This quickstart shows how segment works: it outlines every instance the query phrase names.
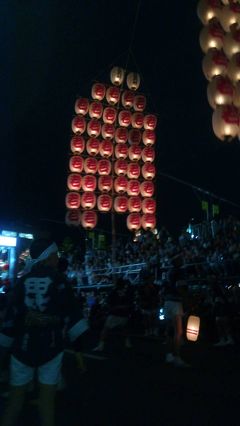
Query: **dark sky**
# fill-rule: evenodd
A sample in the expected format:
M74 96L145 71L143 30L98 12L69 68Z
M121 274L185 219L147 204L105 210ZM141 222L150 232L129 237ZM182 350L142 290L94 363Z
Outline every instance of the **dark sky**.
M42 0L38 2L33 0L1 1L1 46L3 62L1 116L2 120L1 191L1 208L0 217L2 221L27 223L38 222L44 219L64 221L65 209L64 205L71 124L75 100L78 95L89 97L92 83L97 80L109 83L109 71L113 65L126 66L135 16L139 2L135 0L110 1L98 0ZM240 143L225 146L213 136L211 121L212 111L208 104L206 95L207 83L202 73L201 64L203 55L198 42L201 26L196 13L196 2L142 0L127 69L140 72L142 79L140 90L147 95L147 110L158 113L157 148L157 165L159 174L157 181L158 223L173 227L184 225L190 217L201 218L200 197L193 190L161 176L161 172L177 177L240 204L240 193L238 188L240 181Z

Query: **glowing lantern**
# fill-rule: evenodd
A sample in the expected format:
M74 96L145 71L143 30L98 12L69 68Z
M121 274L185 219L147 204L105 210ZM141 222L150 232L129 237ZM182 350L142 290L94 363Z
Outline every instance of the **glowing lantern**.
M81 173L83 171L84 161L82 157L77 155L70 157L69 166L69 168L71 172L76 172Z
M142 210L144 214L154 214L156 211L156 201L154 199L150 198L144 198L142 202Z
M157 122L157 118L156 116L152 114L149 114L144 117L144 121L143 126L144 124L144 129L149 130L154 130L156 128Z
M87 142L86 147L86 149L89 155L94 156L98 154L99 152L100 147L100 143L98 139L94 138L90 138Z
M103 124L102 129L102 137L105 139L113 139L115 132L115 130L114 125L110 124L105 124L107 123Z
M67 183L68 189L71 191L79 191L81 188L81 183L82 179L80 174L77 174L73 173L68 176Z
M145 181L141 183L140 188L141 195L144 197L152 197L154 193L154 185L152 181Z
M227 72L228 62L228 60L226 56L222 51L218 51L217 49L210 49L204 58L202 64L203 72L207 80L211 80L214 76L220 75L225 76Z
M211 22L208 26L203 27L200 33L200 46L204 53L207 53L208 50L214 48L221 50L223 46L223 44L225 33L218 21L213 21L215 22Z
M128 181L126 177L124 176L118 176L114 181L114 188L117 193L122 193L126 192L128 184Z
M125 213L127 211L128 207L128 198L125 196L117 196L114 201L114 210L119 213Z
M66 207L69 209L78 209L80 206L81 198L79 193L75 192L71 192L67 193L65 200Z
M121 86L122 82L123 83L125 72L123 68L118 67L114 67L111 71L110 75L110 79L112 83L113 84L117 86Z
M156 139L156 135L154 131L152 130L145 130L143 133L142 137L144 145L149 146L153 145L154 144L155 144Z
M81 205L84 210L93 209L95 207L96 203L96 196L94 192L85 192L82 194L81 201Z
M125 108L131 108L133 106L134 98L134 92L127 90L128 91L124 91L122 95L122 104L124 107Z
M239 114L238 110L235 106L231 105L226 106L218 106L215 110L212 118L213 130L215 134L220 140L225 141L230 141L239 134Z
M86 115L89 109L89 103L88 99L84 98L78 98L75 103L75 110L76 114Z
M195 342L198 338L200 326L200 319L198 316L190 315L187 322L186 333L187 340Z
M234 96L233 103L235 107L240 108L240 82L237 82L235 87L235 91Z
M98 165L98 163L96 159L91 157L89 157L84 160L84 170L86 174L96 174Z
M130 111L124 110L123 110L119 113L118 117L118 121L120 126L124 127L128 127L131 123L132 116Z
M98 210L102 212L107 212L111 210L112 206L112 197L104 194L105 195L101 195L98 197L97 204Z
M240 4L238 3L233 3L232 1L232 3L223 7L219 16L219 19L221 24L223 28L226 32L229 32L232 26L236 24L239 25L240 21Z
M116 129L115 134L115 141L120 144L123 144L127 142L128 138L128 131L127 129L123 127L120 127Z
M224 52L228 58L230 58L237 53L239 53L240 51L240 29L234 29L230 32L232 33L227 33L224 39L223 48Z
M132 114L132 127L139 129L143 127L144 117L145 116L141 113L139 112Z
M112 177L110 176L100 176L98 180L98 188L100 192L108 192L112 189L113 183Z
M82 179L82 188L84 192L91 192L95 191L97 183L96 177L93 175L85 175Z
M113 124L114 123L116 119L117 113L116 109L112 107L108 107L104 109L103 115L103 119L104 123L111 124Z
M133 196L129 198L128 203L128 210L131 212L140 212L141 210L141 198L137 196Z
M228 78L220 76L217 76L213 78L213 80L208 84L207 93L208 99L210 106L214 109L219 105L224 105L231 104L233 100L234 92L234 87L230 80Z
M118 87L114 86L110 86L107 90L106 93L106 97L107 101L110 105L114 105L118 103L120 99L120 89Z
M102 115L103 111L103 106L101 102L97 101L90 103L89 112L89 116L92 118L100 119Z
M80 224L80 218L81 218L79 210L70 210L66 212L65 223L69 226L79 226Z
M96 228L95 227L97 223L97 215L95 211L84 211L81 216L81 224L84 229L86 229L90 230L94 228Z
M140 175L140 165L136 162L132 162L128 164L127 171L127 175L129 179L138 179Z
M128 148L126 144L117 144L115 147L115 157L118 159L126 159L128 154Z
M104 85L100 83L95 83L92 87L92 98L98 100L103 100L104 96L105 98L106 89Z
M134 97L134 101L133 106L134 110L140 112L144 111L144 110L146 106L146 97L142 95L138 95Z
M98 171L99 175L105 175L105 176L110 174L111 172L111 162L108 160L106 159L102 159L98 161Z
M128 229L132 231L136 231L140 229L141 227L141 215L137 213L132 213L128 215L127 220L127 225Z
M134 90L134 91L138 90L138 89L140 85L140 77L138 73L132 72L127 75L127 85L130 90Z
M153 230L156 226L156 219L155 215L147 213L142 216L141 224L143 229L146 230Z
M240 53L236 53L231 59L229 63L228 70L228 77L235 83L240 80Z
M127 186L127 194L130 196L138 196L140 193L140 182L138 180L134 179L130 180L129 179Z
M141 159L142 151L141 147L138 145L133 145L129 148L128 153L129 159L132 161L139 161Z
M113 145L111 141L109 140L103 140L100 145L100 155L103 157L109 158L113 153Z
M124 159L120 159L115 162L114 169L115 173L119 176L126 175L128 169L128 165L127 161L124 160Z
M84 117L80 115L78 115L74 117L72 121L72 125L71 125L73 133L76 133L81 134L85 132L86 128L86 121Z
M87 128L87 132L90 137L96 138L100 135L101 129L101 125L100 121L95 118L92 118L88 123Z
M137 144L136 145L140 144L142 136L141 131L137 129L131 129L128 134L128 140L131 145Z
M207 25L209 21L210 21L214 18L218 18L220 14L222 6L220 0L200 0L198 4L197 10L198 16L201 21L204 25Z
M85 147L85 141L83 137L79 135L74 135L71 140L70 144L71 150L73 153L77 153L81 154L84 151Z
M150 146L148 146L144 148L142 152L142 160L145 162L153 162L155 158L155 150Z
M153 163L146 162L143 166L142 169L142 174L143 178L147 180L151 180L155 177L156 171L155 167Z

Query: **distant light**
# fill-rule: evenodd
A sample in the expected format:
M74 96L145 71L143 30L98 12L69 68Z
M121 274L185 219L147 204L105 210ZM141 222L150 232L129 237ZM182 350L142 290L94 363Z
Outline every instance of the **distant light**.
M16 247L17 239L16 237L11 237L0 235L0 246L11 247Z
M159 311L159 320L164 320L165 318L165 316L163 312L163 308L162 307Z
M5 230L2 230L2 235L9 237L17 237L17 232Z
M33 236L33 234L27 233L20 233L17 235L21 238L31 239L35 238Z

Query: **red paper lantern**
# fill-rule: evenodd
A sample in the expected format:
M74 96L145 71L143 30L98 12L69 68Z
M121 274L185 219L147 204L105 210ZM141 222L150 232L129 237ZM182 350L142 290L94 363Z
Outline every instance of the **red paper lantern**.
M138 179L140 175L140 165L136 162L132 162L128 164L127 171L127 175L129 179Z
M231 59L229 63L228 70L228 77L235 83L238 81L240 81L240 53L236 53Z
M146 230L153 230L156 226L156 219L155 215L151 214L144 214L142 217L141 224L143 229Z
M117 144L115 147L115 157L118 159L126 159L128 154L128 148L126 144Z
M82 190L85 192L94 192L96 189L97 181L95 176L93 175L85 175L82 179Z
M106 93L106 97L107 101L110 105L114 105L118 103L120 99L120 91L119 87L114 86L110 86L107 90Z
M104 109L103 114L103 119L104 123L111 124L113 124L115 121L117 116L117 112L115 108L112 107L108 107Z
M138 213L132 213L128 215L127 220L127 226L130 231L136 231L140 229L141 227L141 215Z
M91 157L89 157L84 160L84 170L86 174L96 174L98 166L98 163L96 159Z
M100 119L102 117L103 111L103 106L101 102L97 101L90 103L89 112L89 116L92 118Z
M225 105L230 104L233 102L234 92L234 87L232 83L227 77L217 76L212 79L212 80L208 85L207 91L207 95L210 106L214 109L215 109L217 105Z
M128 127L131 123L131 119L132 117L131 112L126 110L121 110L118 116L118 121L120 126L124 127Z
M138 90L138 89L140 85L140 77L138 73L132 72L127 75L127 85L130 90L134 90L134 91Z
M140 212L141 210L141 198L137 196L133 196L129 198L128 203L128 210L131 212Z
M86 122L85 118L81 115L78 115L74 117L72 121L72 125L71 125L73 133L76 133L81 134L85 132L86 128Z
M80 174L73 173L68 176L67 183L68 189L71 191L79 191L81 188L81 183L82 179Z
M240 23L240 4L236 2L231 2L230 4L223 7L220 14L219 15L219 19L221 24L223 28L226 32L229 32L232 26L235 25L239 25Z
M98 196L97 204L98 210L102 212L107 212L111 210L112 206L112 197L106 194L105 194Z
M84 98L78 98L75 103L75 110L76 114L86 115L88 113L89 107L89 103L88 99Z
M225 106L218 106L215 110L212 118L213 130L215 134L220 140L225 141L230 141L234 138L238 136L239 130L239 111L235 106L231 105L227 105Z
M215 48L219 50L221 50L223 46L223 44L225 33L218 21L213 21L215 22L211 22L208 26L203 27L200 33L200 46L204 53L207 53L209 49Z
M147 180L151 180L155 177L156 171L155 167L153 163L148 162L144 164L142 168L142 174L143 178Z
M129 148L128 153L129 159L132 161L139 161L141 158L142 150L140 146L138 145L133 145Z
M139 129L143 127L144 117L143 113L137 112L132 115L132 127Z
M225 76L227 72L228 64L228 60L226 56L222 51L218 51L217 49L210 49L206 55L205 56L202 63L203 72L207 80L211 80L214 76L220 75Z
M146 97L143 95L138 95L134 97L134 100L133 107L135 111L143 112L146 107Z
M235 88L235 90L233 102L234 106L238 108L239 110L240 108L240 82L237 82Z
M81 216L81 224L84 229L90 230L94 228L97 224L97 215L95 211L91 211L91 210L89 211L84 211Z
M223 47L224 52L228 58L230 58L237 53L239 53L240 51L240 29L238 29L234 28L231 32L226 34L224 38Z
M129 179L127 186L127 194L130 196L138 196L140 193L140 182L138 180L134 179L130 180Z
M96 203L96 196L94 192L85 192L82 194L81 201L81 205L84 210L93 209L95 207Z
M81 154L84 151L85 147L85 141L83 137L83 136L78 135L74 135L71 140L70 143L71 150L73 153L77 153Z
M116 129L115 134L115 141L120 144L123 144L127 142L128 138L128 131L127 129L123 127L120 127Z
M111 176L100 176L98 180L98 188L100 192L107 192L111 191L113 185L113 181Z
M65 201L66 207L69 209L78 209L80 206L81 198L79 193L75 192L70 192L66 194Z
M141 183L140 188L141 195L144 197L152 197L154 193L154 185L152 181L145 181Z
M120 176L125 175L127 174L128 164L126 160L122 159L118 159L115 163L114 166L114 170L116 174L116 175Z
M111 172L111 162L109 160L105 159L102 159L98 161L98 171L99 175L109 175Z
M68 210L65 217L65 223L69 226L79 226L81 218L79 210Z
M111 157L113 153L113 145L111 141L109 140L103 140L100 145L100 155L107 158Z
M102 137L105 139L113 139L115 132L115 130L114 125L110 124L105 124L107 123L103 124L102 129Z
M142 210L144 214L154 214L156 211L156 203L155 199L149 198L144 198L142 202Z
M100 147L100 143L98 139L94 138L90 138L87 142L86 147L86 149L89 155L94 156L98 154L99 152Z
M157 122L157 118L156 116L152 114L149 114L144 117L144 121L143 126L144 124L144 129L149 130L154 130L156 128Z
M70 157L69 166L69 168L71 172L76 172L81 173L83 171L84 161L82 157L77 155Z
M144 148L142 152L142 160L145 162L153 162L155 158L155 150L150 146L148 146Z
M112 83L113 84L117 86L121 86L122 82L123 83L125 72L123 68L118 67L114 67L111 71L110 75L110 79Z
M117 193L125 193L127 189L128 183L128 181L126 177L124 176L118 176L114 181L114 188Z
M124 108L131 108L133 106L134 98L134 92L127 90L123 92L122 97L122 104Z
M114 210L119 213L125 213L127 211L128 207L128 198L125 196L117 196L114 201Z
M100 121L95 118L92 118L88 123L87 128L87 132L90 137L96 138L100 135L101 131L101 125Z
M142 136L141 131L137 129L131 129L128 134L128 140L131 145L137 144L136 145L140 144Z
M153 145L154 144L155 144L156 139L156 135L154 131L152 130L145 130L143 133L142 137L144 145L149 146Z
M100 101L104 98L106 93L106 89L104 85L100 83L95 83L92 87L92 98Z
M213 18L218 18L220 14L222 6L220 0L200 0L198 4L197 10L198 16L201 21L203 25L207 25Z

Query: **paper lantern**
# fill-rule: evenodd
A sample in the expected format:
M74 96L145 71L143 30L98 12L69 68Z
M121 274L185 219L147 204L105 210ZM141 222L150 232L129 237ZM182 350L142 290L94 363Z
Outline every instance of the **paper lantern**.
M111 83L117 86L121 86L122 82L123 83L125 72L123 68L118 67L114 67L111 71L110 76Z
M132 127L135 128L139 129L143 127L144 117L143 113L137 112L132 115Z
M156 226L156 219L155 215L146 213L142 216L141 225L144 230L153 230Z
M75 192L70 192L66 194L65 201L66 207L69 209L78 209L80 206L81 198L79 193Z
M110 124L105 124L107 123L103 124L102 129L102 137L105 139L113 139L115 132L115 130L114 125Z
M140 165L136 162L132 162L128 164L127 171L127 175L129 179L138 179L140 175Z
M154 144L155 144L156 139L156 135L154 131L152 130L144 130L142 137L144 145L149 146L153 145Z
M82 179L80 174L73 173L69 175L67 181L67 186L70 191L79 191L81 188L81 183Z
M135 179L132 179L128 181L127 186L127 194L130 196L138 196L140 193L140 183L139 181Z
M131 123L132 116L130 111L125 110L121 110L118 116L118 121L120 126L124 127L128 127Z
M97 204L98 210L102 212L107 212L111 210L112 206L112 197L106 194L105 194L98 196Z
M144 118L144 121L143 126L144 124L144 129L149 130L154 130L156 128L157 122L157 117L155 115L151 114L147 114Z
M217 76L212 79L212 80L208 85L207 91L207 95L210 106L214 109L219 105L225 105L230 104L233 102L234 92L234 87L232 83L227 77Z
M108 107L104 109L103 114L103 119L104 123L111 124L113 124L114 123L116 119L117 113L116 109L112 107Z
M84 210L93 209L95 207L96 203L96 196L94 192L85 192L82 194L81 201L81 205Z
M128 138L128 131L127 129L123 127L120 127L116 129L115 134L115 141L120 144L123 144L127 142Z
M203 24L203 25L207 25L213 18L218 18L220 14L222 6L220 0L200 0L197 7L197 13L199 18Z
M156 211L156 203L155 199L149 198L144 198L142 202L142 210L144 214L154 214Z
M114 180L114 188L117 194L118 193L125 193L127 189L128 185L128 181L126 177L124 176L120 176L115 179Z
M81 216L81 224L84 229L90 230L96 227L97 223L97 215L95 211L84 211Z
M240 81L240 53L236 53L231 59L228 66L228 77L235 83L238 81Z
M115 147L115 157L118 159L126 159L128 154L128 148L126 144L117 144Z
M220 140L229 142L235 137L237 137L239 132L239 111L235 106L231 105L225 106L218 106L215 110L213 114L212 120L213 130L215 134Z
M133 196L129 198L128 203L128 210L131 212L140 212L141 210L141 198L137 196Z
M89 107L89 116L92 118L100 119L102 117L103 111L103 106L101 102L97 101L93 102L92 102Z
M73 153L77 153L81 154L84 151L85 147L85 141L83 137L83 136L78 135L74 135L71 140L70 143L71 150Z
M145 147L142 151L142 160L145 162L153 162L155 159L155 150L150 146Z
M85 118L81 115L78 115L73 118L71 126L72 128L73 133L76 133L81 134L85 132L86 128L86 122Z
M148 197L151 198L153 196L154 192L154 185L152 181L145 181L141 183L140 188L141 195L144 197Z
M138 89L140 85L140 75L138 73L132 72L127 75L127 85L130 90L134 90L134 91L138 90Z
M214 76L220 75L224 76L227 74L228 62L229 62L226 56L222 51L218 51L217 49L212 49L208 51L208 52L205 56L202 63L203 72L207 80L211 80Z
M129 147L128 153L129 159L132 161L139 161L141 159L142 151L141 147L138 145L133 145Z
M127 90L125 91L124 91L122 95L122 99L121 99L123 107L128 109L133 107L134 97L134 92Z
M146 107L146 97L143 95L138 95L134 97L134 101L133 106L134 110L140 112L144 111L144 110Z
M215 22L212 22L208 25L202 28L201 32L200 33L200 44L201 48L204 53L207 53L209 49L215 48L219 50L221 50L223 46L223 44L225 33L218 21L213 21Z
M227 33L224 38L223 48L224 52L229 59L235 54L240 52L240 29L234 29L230 32L232 33Z
M75 103L75 110L76 114L86 115L88 113L89 107L89 103L88 99L84 98L78 98Z
M84 160L84 170L86 174L96 174L98 166L98 162L95 158L89 157Z
M120 159L116 161L114 165L114 170L116 174L116 175L120 176L125 175L127 174L128 166L128 165L127 161L123 159Z
M79 226L81 218L79 210L68 210L65 217L65 223L69 226Z
M119 213L125 213L127 211L128 207L128 198L125 196L117 196L114 201L114 210Z
M120 91L119 87L114 86L110 86L107 90L106 92L106 96L107 102L111 105L115 105L119 102L120 98Z
M100 83L95 83L92 87L92 92L91 92L93 100L94 99L99 100L103 100L103 97L104 99L106 93L106 89L104 85Z
M105 175L107 176L100 176L98 180L98 188L100 192L107 192L111 191L111 190L113 186L113 180L111 176Z
M149 162L146 162L143 166L141 172L142 170L142 175L144 179L149 180L155 179L154 178L156 174L156 170L154 164Z
M92 156L98 155L100 147L100 143L98 139L94 138L90 138L87 142L86 147L87 153Z
M240 82L237 82L235 88L234 96L233 101L234 106L238 108L239 110L240 108Z
M131 145L137 144L136 145L140 144L142 136L142 134L140 130L136 129L131 129L128 134L128 140L130 144Z
M77 155L70 157L69 164L69 168L71 172L76 172L81 173L83 171L84 161L82 157Z
M98 171L99 175L109 175L111 172L111 162L107 159L102 159L98 161Z
M100 145L100 155L107 158L111 157L113 153L113 145L111 141L112 140L103 140Z
M87 132L90 137L96 138L100 135L101 131L101 124L99 120L95 118L92 118L88 123L87 128Z
M198 316L190 315L188 318L186 330L186 334L187 340L195 342L198 338L200 326L200 319Z
M141 215L138 213L132 213L128 215L127 220L127 226L130 231L136 231L140 229L141 227Z
M94 192L96 188L97 182L96 177L93 175L85 175L82 179L82 190L85 192Z
M240 25L240 4L238 3L234 3L232 2L231 4L224 6L223 7L220 14L219 15L219 19L221 24L223 28L226 32L229 32L232 26L236 24L236 25Z

